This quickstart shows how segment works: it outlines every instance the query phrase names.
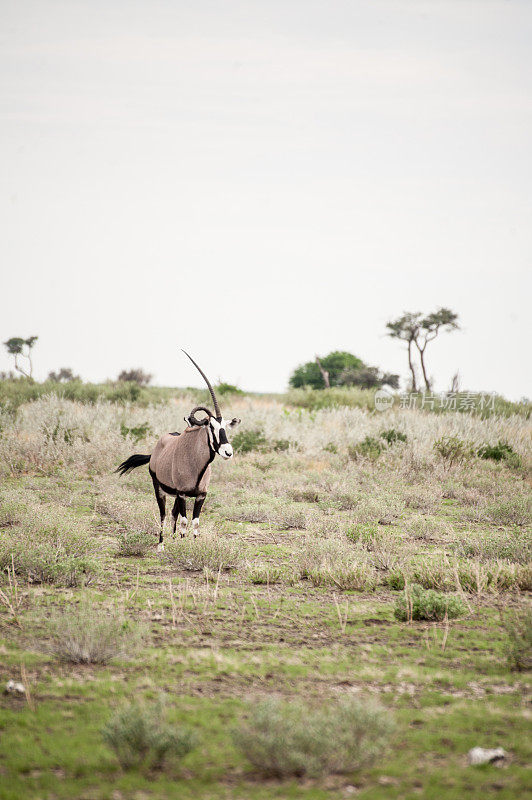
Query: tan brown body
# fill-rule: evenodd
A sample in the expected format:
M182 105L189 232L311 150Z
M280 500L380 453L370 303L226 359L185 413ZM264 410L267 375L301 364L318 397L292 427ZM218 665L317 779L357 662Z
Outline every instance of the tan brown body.
M181 435L166 434L160 438L155 447L149 462L150 473L155 476L163 491L168 494L192 496L203 495L207 492L211 476L211 462L214 454L209 446L208 432L206 426L187 427Z

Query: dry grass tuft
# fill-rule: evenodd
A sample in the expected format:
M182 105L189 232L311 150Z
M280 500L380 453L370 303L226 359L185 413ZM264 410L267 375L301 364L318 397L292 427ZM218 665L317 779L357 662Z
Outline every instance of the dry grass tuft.
M54 612L45 623L46 638L41 640L41 648L52 653L62 661L77 663L105 664L115 658L124 658L135 654L142 643L142 629L125 618L122 614L106 612L84 601L79 607Z
M207 534L203 534L195 539L187 538L166 544L164 555L165 560L180 569L192 571L202 571L206 569L215 574L221 571L233 569L241 563L244 557L244 545L239 541Z

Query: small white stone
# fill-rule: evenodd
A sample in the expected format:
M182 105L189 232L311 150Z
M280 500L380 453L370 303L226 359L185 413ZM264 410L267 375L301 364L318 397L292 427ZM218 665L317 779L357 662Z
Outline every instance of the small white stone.
M469 763L472 765L478 765L480 764L497 762L505 759L507 755L504 749L501 747L493 749L486 749L478 746L471 749L468 754Z
M22 683L13 681L14 680L9 680L6 686L6 692L13 694L25 694L25 688Z

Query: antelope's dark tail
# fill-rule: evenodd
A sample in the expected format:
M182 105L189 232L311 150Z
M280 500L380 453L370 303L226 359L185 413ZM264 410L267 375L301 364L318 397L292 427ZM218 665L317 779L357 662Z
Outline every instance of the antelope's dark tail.
M116 472L120 473L121 476L128 473L134 469L138 467L148 463L152 455L134 454L127 459L119 465L115 471Z

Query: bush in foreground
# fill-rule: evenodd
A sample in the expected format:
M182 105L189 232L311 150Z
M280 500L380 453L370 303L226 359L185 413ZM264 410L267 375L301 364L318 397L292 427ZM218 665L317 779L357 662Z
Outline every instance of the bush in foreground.
M399 621L416 620L425 620L440 621L446 618L457 618L466 612L465 606L459 597L443 594L430 589L425 590L417 584L405 587L404 593L397 600L394 615Z
M477 454L480 458L488 460L493 460L498 462L502 461L506 462L509 466L517 469L522 466L522 462L521 458L506 441L500 440L495 445L485 444L478 449Z
M116 555L126 557L143 557L155 546L156 539L152 533L141 530L124 531L119 534Z
M475 453L472 443L461 439L456 436L443 436L433 442L433 450L443 459L446 469L450 469L454 465L460 464L471 459Z
M386 749L394 724L390 712L373 703L366 703L351 697L347 697L319 709L314 709L296 701L284 702L274 699L268 700L252 708L247 722L234 732L234 740L236 745L262 776L279 778L308 776L317 777L328 774L350 772L372 762Z
M165 557L172 565L184 570L197 571L207 569L215 573L225 570L229 570L238 565L242 559L242 545L238 542L214 536L202 535L195 539L187 538L174 542L169 542L166 546Z
M240 453L246 453L256 451L262 451L266 448L268 443L266 438L262 429L259 428L255 429L239 431L232 438L232 444L235 452Z
M46 637L43 641L43 649L52 653L61 660L72 663L106 664L112 659L132 655L138 648L142 640L142 630L120 615L106 613L88 603L83 603L81 606L53 613L46 623Z
M196 746L196 737L191 730L173 725L167 721L163 703L159 700L150 706L134 703L116 712L103 729L102 734L105 741L114 751L123 769L143 768L148 769L162 769L169 758L177 759L182 758Z
M64 586L76 586L83 582L88 583L100 569L95 557L95 548L92 534L76 517L51 505L17 510L15 514L9 504L7 508L10 513L10 527L0 531L0 570L4 571L13 564L16 575L35 583L49 583Z
M361 458L366 458L370 460L375 460L379 457L383 450L383 445L376 437L366 436L362 441L356 444L347 446L349 458L356 461Z
M262 563L249 564L247 571L247 576L251 583L258 585L271 585L280 583L287 578L285 572L280 568L267 563Z

